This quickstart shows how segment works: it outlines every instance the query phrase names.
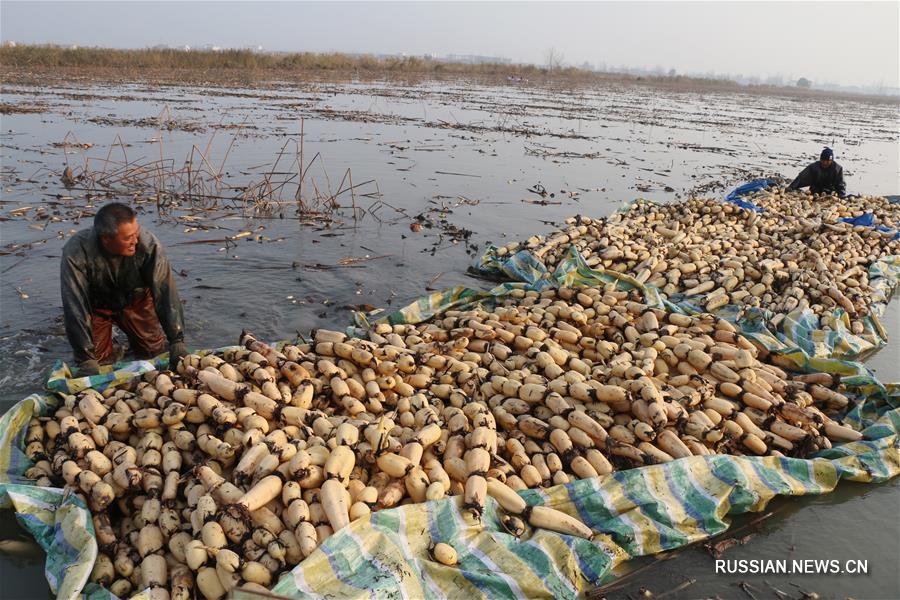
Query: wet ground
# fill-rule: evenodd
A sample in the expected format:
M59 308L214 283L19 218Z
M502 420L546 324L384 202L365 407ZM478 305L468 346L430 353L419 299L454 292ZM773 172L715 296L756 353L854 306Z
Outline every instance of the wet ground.
M0 411L39 387L51 364L70 352L62 334L57 267L62 246L71 232L90 226L93 211L107 196L136 202L142 224L165 242L185 305L188 345L199 348L233 344L243 327L273 341L319 326L342 327L354 308L399 307L425 292L459 284L485 286L464 272L484 245L550 230L550 224L572 214L605 215L637 196L666 201L694 195L723 195L730 186L764 174L792 177L826 145L834 147L852 193L897 194L899 138L896 104L723 93L672 92L634 86L576 89L532 88L527 83L499 88L460 83L403 85L309 83L274 86L264 92L216 87L147 87L140 85L4 86L0 135L2 190L0 216ZM900 509L896 483L879 486L843 486L832 496L797 500L764 522L756 538L724 555L842 559L844 550L870 555L870 575L793 581L826 597L900 597L896 568L889 572L880 560L897 565ZM641 584L659 593L680 585L682 575L698 582L667 597L751 597L735 586L742 577L715 575L708 554L690 549L642 574ZM3 597L44 597L38 558L11 563L2 555L2 579L24 587L5 588ZM900 321L896 301L887 327L896 342L872 360L883 380L900 380ZM18 528L6 514L0 522L0 539L12 537ZM786 580L770 581L793 598L801 593ZM778 597L763 584L752 583L757 598ZM66 165L72 169L68 188L60 181ZM545 197L527 191L537 183L549 192ZM832 542L836 555L813 553ZM304 173L300 204L297 199L300 164Z

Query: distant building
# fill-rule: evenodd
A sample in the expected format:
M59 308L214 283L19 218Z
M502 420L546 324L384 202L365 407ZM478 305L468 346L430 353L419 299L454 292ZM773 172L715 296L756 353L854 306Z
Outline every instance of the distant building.
M17 46L17 44L16 42L12 40L8 40L2 44L6 47L13 48Z
M186 52L192 49L190 45L180 45L160 44L150 47L150 49L155 50L171 50L184 51Z
M451 54L444 57L444 60L448 62L454 62L468 64L511 64L513 60L503 57L475 55L463 55Z

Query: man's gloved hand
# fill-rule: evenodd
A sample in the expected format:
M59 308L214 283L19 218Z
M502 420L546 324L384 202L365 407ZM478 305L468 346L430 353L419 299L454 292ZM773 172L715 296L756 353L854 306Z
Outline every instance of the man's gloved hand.
M99 374L99 370L100 366L98 360L89 359L82 362L78 364L78 372L79 376L84 376L95 375Z
M181 360L189 353L186 345L182 342L176 342L171 344L169 350L169 363L168 367L170 371L175 371L177 368Z

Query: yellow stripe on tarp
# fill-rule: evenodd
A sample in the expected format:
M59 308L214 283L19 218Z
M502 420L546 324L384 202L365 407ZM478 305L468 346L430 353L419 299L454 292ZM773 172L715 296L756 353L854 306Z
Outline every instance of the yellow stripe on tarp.
M410 577L404 577L406 573L396 568L396 565L390 564L386 564L383 559L379 554L383 544L376 538L381 536L361 536L351 529L348 532L347 538L355 542L356 546L359 550L361 556L366 561L375 569L384 573L386 577L391 578L398 582L398 586L401 591L402 599L407 600L410 596L405 584Z
M666 478L664 469L659 468L645 470L644 475L648 490L656 499L665 510L668 515L673 528L678 527L684 533L693 537L698 527L698 522L684 508L679 498L673 494Z
M76 505L69 503L60 507L55 514L56 520L59 524L66 542L73 548L77 549L79 553L78 567L71 569L67 569L58 593L58 597L78 597L78 593L87 583L98 553L97 543L87 524L89 517L88 513Z
M32 499L28 498L23 501L18 501L14 502L15 509L16 513L29 516L34 519L39 521L44 524L51 527L55 525L55 508L35 503ZM15 494L10 494L11 497L15 497Z
M647 527L638 522L642 517L633 502L623 494L624 490L617 479L610 476L596 492L602 496L607 510L631 530L636 546L643 547L647 538L645 531Z
M302 561L295 569L295 574L298 570L306 584L306 588L310 590L317 590L328 589L330 593L337 597L358 597L365 591L345 584L325 561L316 562L306 567Z
M516 574L516 582L519 588L530 598L539 595L552 596L551 592L546 586L543 579L539 577L533 572L528 564L523 561L503 544L490 535L480 535L477 539L476 545L481 552L487 556L506 573Z
M417 551L421 551L421 547L427 545L426 539L431 537L427 535L428 527L427 510L413 510L403 511L398 513L401 523L399 534L402 544L400 549L405 560L413 560L417 555ZM403 581L406 598L418 599L424 597L424 591L419 581L415 578L409 578L415 581Z
M806 462L810 478L821 486L823 493L827 493L833 490L836 486L838 482L837 471L833 464L824 459L813 459ZM808 492L806 488L801 480L793 476L789 470L781 468L780 463L780 459L773 457L774 468L790 483L794 495L803 495Z
M461 562L465 555L472 552L471 548L477 549L479 538L483 533L483 528L477 524L471 519L465 516L461 509L463 497L459 496L455 498L455 507L450 511L462 534L453 539L453 544L456 548ZM469 598L485 596L484 589L461 574L459 570L455 569L452 571L454 583L464 582L464 586L471 589L470 595L462 595L454 591L455 585L449 587L450 597L465 597ZM476 560L482 561L479 555L480 551L473 553ZM510 574L502 574L508 579ZM510 585L505 580L503 585Z
M720 520L731 511L732 507L730 500L730 493L731 487L727 485L715 475L707 462L703 462L699 469L695 466L692 466L692 471L689 477L695 487L703 491L716 502L716 509L715 516ZM702 471L698 474L694 471Z
M733 505L730 499L732 490L734 486L719 478L712 467L710 462L705 461L701 464L703 468L702 473L692 473L691 477L696 486L704 490L711 496L718 500L718 505L716 516L721 519L731 512Z
M566 505L571 502L571 498L566 487L562 485L558 485L548 489L540 490L544 498L544 505L553 507L557 506Z
M766 484L753 468L749 461L736 461L736 465L747 480L747 488L755 492L757 499L749 510L752 512L758 512L764 509L770 500L775 497L776 493Z
M827 485L829 490L834 489L838 483L839 479L838 472L835 466L831 461L824 459L813 459L811 467L813 471L815 479L823 482Z
M577 561L564 541L561 537L542 530L534 530L534 533L528 542L541 548L550 556L557 558L556 568L559 575L566 579L572 587L581 592L583 589L583 583ZM561 557L567 557L569 560L557 560Z
M864 483L872 482L873 476L867 469L858 455L851 455L829 461L834 464L838 464L854 470L855 474L850 474L844 473L841 478L846 480ZM894 447L881 449L877 452L883 465L887 466L890 470L889 476L893 477L900 473L900 448ZM869 458L873 455L869 453Z
M429 589L434 587L443 597L478 598L484 594L455 567L446 566L435 561L424 561L420 563L430 579Z
M448 567L430 559L427 550L432 542L443 541L457 547L468 545L477 533L464 523L458 509L462 499L456 498L457 507L448 507L443 503L441 512L450 514L458 524L460 535L450 540L432 540L430 532L431 520L436 518L433 512L440 510L433 505L425 504L401 512L396 515L404 526L402 538L404 556L411 561L417 561L417 565L430 576L423 587L439 596L469 598L481 597L483 593L456 568ZM422 515L411 520L424 529L418 536L413 531L411 538L405 532L409 531L410 521L404 517L412 512ZM424 591L417 596L412 594L410 598L422 598Z
M630 503L633 508L629 511L628 516L630 518L632 525L640 530L643 544L643 547L649 549L649 552L654 553L662 550L662 542L659 530L654 520L646 514L642 505L638 505L626 497L626 488L617 482L617 490L619 490L625 500Z
M13 411L9 420L9 427L0 432L0 473L7 473L12 462L12 450L14 446L14 441L19 432L27 427L35 411L38 407L38 400L36 395L32 395L23 402L14 407L11 411Z
M95 537L89 532L89 524L90 520L86 512L78 509L72 505L64 505L56 514L57 520L62 516L60 527L64 537L68 544L74 548L82 548L91 544L96 545ZM96 547L93 552L96 553Z
M791 475L780 467L780 459L777 457L770 457L768 456L759 461L762 470L768 469L777 471L780 480L790 488L790 495L801 495L805 488ZM763 476L756 475L760 480L759 488L768 487L763 481Z

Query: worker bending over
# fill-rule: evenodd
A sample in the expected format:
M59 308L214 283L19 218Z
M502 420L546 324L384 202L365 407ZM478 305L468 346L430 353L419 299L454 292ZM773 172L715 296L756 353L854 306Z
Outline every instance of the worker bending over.
M97 374L100 364L109 363L113 355L112 324L116 325L126 333L131 348L137 358L151 358L165 351L167 344L170 354L170 368L174 368L185 355L183 311L172 272L161 243L154 235L140 228L134 210L125 204L108 203L96 213L92 229L79 231L64 245L61 264L61 289L66 333L82 375Z
M811 193L826 193L831 194L835 193L840 197L844 197L846 193L846 188L843 177L842 167L833 160L833 151L826 146L821 152L819 161L812 163L806 167L788 187L788 190L795 190L809 186Z

